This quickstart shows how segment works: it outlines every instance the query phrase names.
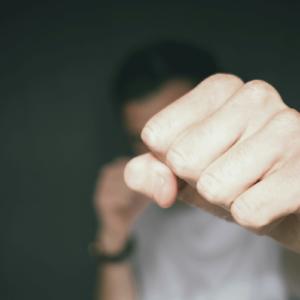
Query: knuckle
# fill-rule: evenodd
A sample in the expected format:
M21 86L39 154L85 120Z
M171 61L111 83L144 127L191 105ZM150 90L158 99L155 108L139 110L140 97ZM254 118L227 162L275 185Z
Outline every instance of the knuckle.
M188 168L188 164L189 160L183 152L178 149L178 147L171 147L168 152L167 157L166 156L167 163L175 174L180 177L185 177Z
M241 97L235 97L234 103L238 102L250 108L254 109L257 114L257 107L264 109L268 108L268 110L274 111L278 111L286 106L282 100L280 95L274 87L268 83L262 80L251 80L253 81L247 82L241 90Z
M269 92L270 91L274 91L275 89L268 83L262 80L254 80L247 82L245 85L245 87L254 93L260 94L261 93Z
M274 116L272 120L274 125L275 124L278 128L278 129L292 131L296 130L299 131L300 129L300 114L296 110L289 108L280 112Z
M205 199L214 204L219 205L224 205L225 201L224 195L222 194L218 180L211 174L207 172L204 172L200 177L197 183L197 190L200 194L204 196Z
M145 144L151 149L157 151L163 151L168 135L165 124L166 123L165 119L159 116L154 116L156 117L152 119L147 123L142 132L141 137Z
M251 101L251 105L255 104L256 105L263 105L267 103L272 99L281 99L278 93L277 92L271 85L264 81L260 80L254 80L245 84L244 89L244 96L245 101ZM275 94L275 97L270 97L271 94Z
M264 228L271 222L261 215L259 207L254 204L255 201L247 201L242 197L241 196L237 199L236 199L231 208L231 213L236 222L241 226L251 230L252 231L253 231L258 235L263 235L264 233Z
M230 74L217 73L217 74L212 75L203 81L204 84L213 85L218 85L231 84L239 86L243 84L243 81L238 77L234 75Z

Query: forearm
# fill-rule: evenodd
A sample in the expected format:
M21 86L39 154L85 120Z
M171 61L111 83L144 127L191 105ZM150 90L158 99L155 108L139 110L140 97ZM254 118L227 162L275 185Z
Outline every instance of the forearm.
M115 263L103 263L99 264L97 272L97 277L95 295L96 300L136 300L137 298L136 286L132 272L130 262L127 260ZM102 249L106 255L114 255L121 252L124 247L128 238L127 235L116 236L110 233L102 233L97 240L102 245Z
M295 294L299 296L300 296L300 254L297 253L284 248L283 259L284 265L284 269L286 277Z
M96 300L137 300L137 294L134 280L132 274L130 262L126 261L126 262L115 264L104 264L98 267L98 271L96 291Z

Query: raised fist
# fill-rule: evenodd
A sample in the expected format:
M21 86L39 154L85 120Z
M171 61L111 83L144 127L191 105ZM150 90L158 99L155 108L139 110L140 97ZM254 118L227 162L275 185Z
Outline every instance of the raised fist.
M233 220L242 226L259 235L269 235L288 248L300 252L300 114L285 105L275 88L263 81L255 80L245 84L236 76L224 74L217 74L206 79L193 90L155 115L145 126L141 136L151 153L134 158L127 166L125 172L125 179L129 187L152 198L163 207L171 206L177 197L196 206L203 208L225 218ZM178 191L178 177L189 183Z

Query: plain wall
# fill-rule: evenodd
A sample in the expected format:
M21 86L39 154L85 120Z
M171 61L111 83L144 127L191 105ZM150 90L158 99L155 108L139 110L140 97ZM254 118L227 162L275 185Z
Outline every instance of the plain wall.
M131 48L159 37L171 37L189 40L211 51L224 71L238 75L244 80L263 79L275 86L288 105L300 110L299 90L300 74L300 25L285 11L289 9L292 17L296 12L287 4L269 1L269 5L273 4L271 12L262 7L226 8L221 0L214 6L190 1L158 2L116 1L109 4L84 3L81 10L79 5L66 2L62 8L45 3L44 7L35 2L28 6L10 6L1 24L0 71L1 172L0 185L0 300L21 299L39 300L92 299L96 263L88 256L87 246L93 239L97 227L91 199L95 180L100 167L116 156L130 153L124 134L115 124L110 103L109 88L110 80L121 59Z

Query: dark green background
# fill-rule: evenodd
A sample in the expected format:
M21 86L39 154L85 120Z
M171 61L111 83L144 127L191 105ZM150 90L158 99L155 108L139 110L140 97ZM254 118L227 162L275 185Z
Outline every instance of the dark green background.
M260 79L268 81L278 89L286 103L300 110L300 58L300 22L298 18L299 7L285 1L183 1L101 1L59 1L31 1L1 3L0 12L0 121L1 125L0 208L0 299L61 300L92 299L95 271L95 264L87 253L87 246L95 234L96 222L91 202L94 183L99 167L117 155L130 153L125 137L114 121L109 99L109 85L110 79L119 61L130 48L157 37L175 37L190 40L212 51L225 71L239 75L243 80Z

